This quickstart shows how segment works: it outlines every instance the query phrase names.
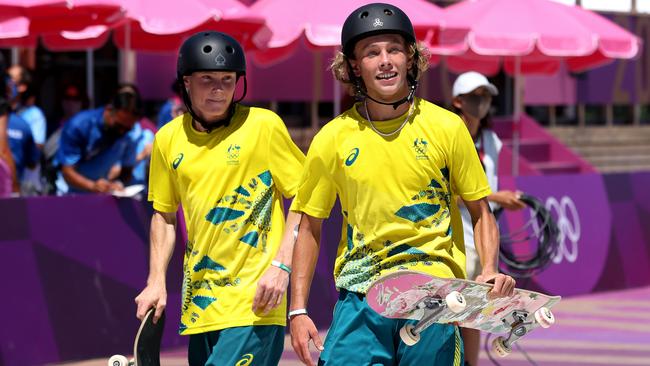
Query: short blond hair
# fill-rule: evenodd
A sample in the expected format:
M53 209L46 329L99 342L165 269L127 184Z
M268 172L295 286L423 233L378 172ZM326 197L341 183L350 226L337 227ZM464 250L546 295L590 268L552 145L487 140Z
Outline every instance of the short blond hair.
M354 96L357 92L356 87L349 76L350 68L349 58L341 51L338 50L329 67L335 79L341 82L348 90L349 94ZM431 54L427 47L421 42L408 44L408 57L411 59L417 55L416 59L414 61L412 69L409 70L409 74L417 80L428 70L430 58ZM413 68L418 69L416 75L413 71ZM365 87L362 80L361 82L363 88Z

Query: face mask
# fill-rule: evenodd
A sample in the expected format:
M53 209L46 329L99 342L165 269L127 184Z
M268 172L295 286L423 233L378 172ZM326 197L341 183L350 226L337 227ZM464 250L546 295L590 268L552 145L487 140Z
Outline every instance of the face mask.
M491 103L491 97L483 96L475 94L467 94L462 97L464 102L463 105L463 112L470 116L479 120L484 118L487 114L489 110Z

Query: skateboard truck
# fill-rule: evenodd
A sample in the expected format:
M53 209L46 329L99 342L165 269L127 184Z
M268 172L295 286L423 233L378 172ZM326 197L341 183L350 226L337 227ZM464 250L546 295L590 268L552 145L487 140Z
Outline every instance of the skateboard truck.
M512 350L511 345L530 331L535 328L538 323L542 328L547 328L554 324L555 320L551 311L547 307L543 307L534 312L534 321L529 319L529 312L516 310L502 320L506 324L510 324L511 330L506 339L501 336L496 338L492 344L492 350L501 357L504 357L511 353Z
M425 297L415 305L415 307L424 311L423 317L415 325L411 324L407 324L400 329L400 337L406 345L411 346L417 343L420 338L420 333L434 323L438 315L446 308L455 313L460 313L466 308L466 302L464 296L460 293L456 291L452 291L444 299L431 297Z

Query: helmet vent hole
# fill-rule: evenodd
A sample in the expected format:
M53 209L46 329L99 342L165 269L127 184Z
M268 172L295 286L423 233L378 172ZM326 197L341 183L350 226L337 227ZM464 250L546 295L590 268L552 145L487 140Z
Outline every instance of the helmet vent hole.
M365 11L361 13L359 17L362 19L367 18L369 14L367 11Z
M230 54L233 54L234 52L234 48L228 45L228 46L225 47L226 52Z
M384 14L389 16L393 15L393 14L392 10L388 9L384 9Z
M202 53L208 54L212 52L212 47L209 45L205 45L202 50L204 52Z

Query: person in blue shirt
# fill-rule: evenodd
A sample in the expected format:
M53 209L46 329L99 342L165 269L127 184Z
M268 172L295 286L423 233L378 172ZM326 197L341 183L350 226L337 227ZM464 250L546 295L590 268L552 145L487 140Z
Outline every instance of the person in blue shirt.
M142 102L138 95L131 92L118 92L111 103L101 108L83 111L74 116L65 124L61 133L59 148L56 157L56 164L61 168L56 184L58 194L89 192L105 193L122 189L124 184L130 180L133 167L136 161L137 135L132 129L142 114ZM116 164L120 164L122 168L118 179L112 182L108 178L109 170Z
M16 171L16 177L18 182L22 181L26 168L34 168L40 159L40 154L35 144L30 127L21 117L14 113L10 113L7 125L7 133L8 141L15 165Z
M21 118L27 122L30 127L35 143L40 150L45 142L47 121L43 112L35 103L36 96L34 94L32 76L29 70L19 65L14 65L7 70L11 80L15 87L15 92L13 103L13 108Z
M158 115L157 128L159 129L173 119L187 111L183 102L180 95L179 85L178 82L174 82L171 86L171 89L174 95L167 99L160 109Z

